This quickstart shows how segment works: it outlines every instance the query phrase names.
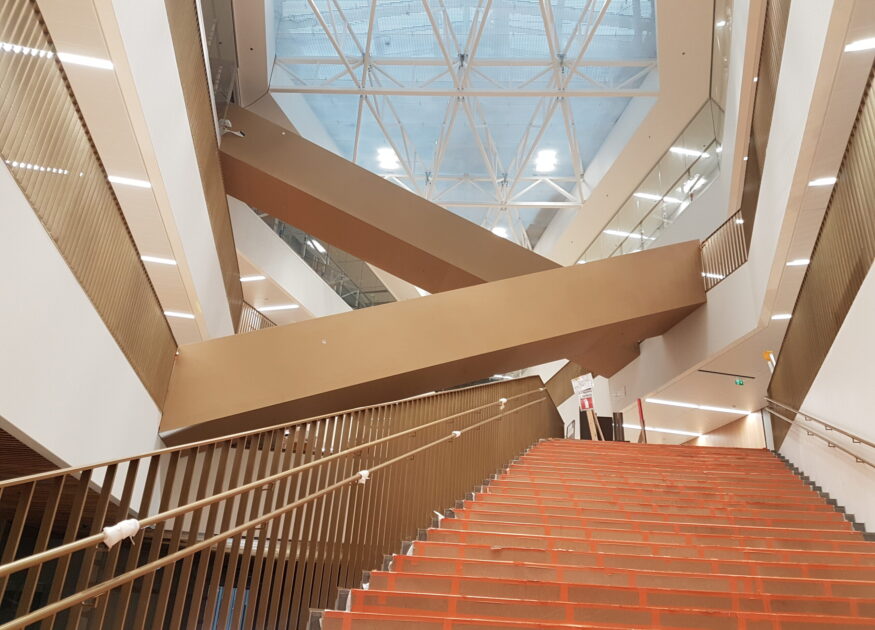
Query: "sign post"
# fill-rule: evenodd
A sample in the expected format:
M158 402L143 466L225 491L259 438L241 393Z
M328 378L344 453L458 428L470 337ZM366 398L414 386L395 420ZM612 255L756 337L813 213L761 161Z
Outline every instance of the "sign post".
M578 395L580 411L585 413L591 436L593 440L605 440L594 409L593 392L593 377L591 373L588 373L571 380L573 391Z

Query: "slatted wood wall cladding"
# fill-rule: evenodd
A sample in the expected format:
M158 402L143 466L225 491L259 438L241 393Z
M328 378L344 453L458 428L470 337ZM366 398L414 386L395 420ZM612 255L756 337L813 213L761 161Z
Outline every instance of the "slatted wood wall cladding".
M130 233L35 4L30 0L1 0L0 5L0 80L0 155L120 347L158 406L162 405L177 347Z
M770 385L770 397L794 409L799 409L819 370L875 257L875 133L875 91L873 87L874 70L870 77L827 210L793 312Z
M783 56L783 52L791 0L767 0L759 65L757 71L756 93L754 99L750 135L740 211L744 220L744 231L745 243L749 245L753 229L762 173L776 96L778 77Z
M238 330L243 300L242 288L228 205L219 160L219 150L206 68L197 7L193 0L166 0L166 7L188 118L218 257L235 330Z

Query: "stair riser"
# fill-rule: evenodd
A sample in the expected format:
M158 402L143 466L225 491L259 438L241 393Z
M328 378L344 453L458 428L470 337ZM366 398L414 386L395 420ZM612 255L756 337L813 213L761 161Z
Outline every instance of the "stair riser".
M638 511L652 510L667 513L735 513L746 510L752 514L758 512L770 512L779 515L786 512L802 514L822 513L835 514L834 508L821 502L801 503L758 502L750 503L723 501L681 501L669 498L661 499L650 497L646 500L626 498L622 499L600 498L555 498L516 494L480 492L474 494L474 501L489 503L512 503L516 505L542 506L547 508L555 506L562 507L605 509L616 506Z
M785 549L751 549L736 547L676 544L617 542L606 540L585 540L577 538L563 538L490 533L470 531L466 532L446 529L429 529L427 540L437 542L543 550L562 550L629 555L660 556L680 558L694 558L724 560L748 560L798 563L811 562L818 564L875 566L875 546L865 542L846 543L842 542L825 543L837 548L821 551L810 550L796 551ZM847 548L843 552L838 548Z
M762 537L773 536L819 540L862 540L861 534L853 530L848 522L843 529L804 529L744 526L738 525L721 525L686 523L674 523L650 521L630 521L619 518L614 519L549 517L522 514L489 512L490 513L469 513L464 510L455 510L456 518L448 520L462 523L487 521L502 526L508 524L530 527L542 528L540 532L551 536L550 530L563 529L576 530L595 529L602 528L638 532L659 532L683 534L701 534ZM465 530L466 526L463 524L458 527ZM445 525L454 528L450 522Z
M353 590L352 603L355 609L367 612L405 614L413 612L426 616L475 617L483 619L550 621L571 623L590 622L617 624L623 627L661 627L672 615L672 610L685 609L686 620L697 620L697 627L737 628L727 614L748 619L762 618L758 613L770 613L772 606L779 608L782 614L825 614L844 617L875 617L875 607L871 603L845 599L806 600L802 598L759 598L747 596L708 595L701 593L674 593L654 590L606 589L576 587L559 584L528 590L523 586L512 590L507 582L490 583L484 580L471 596L466 593L433 593L402 590L395 592L379 588L372 583L369 591ZM604 598L596 601L588 592L597 591ZM458 589L463 581L455 580L452 585ZM715 616L721 623L713 626ZM707 611L718 615L700 614Z
M875 566L863 566L800 564L760 561L732 561L657 557L623 554L590 553L565 550L547 551L513 548L499 548L482 546L417 542L414 547L414 556L424 557L477 560L497 562L519 562L568 566L630 569L709 574L772 577L792 577L822 579L875 580Z
M814 492L800 480L790 484L770 486L742 485L711 483L679 483L675 481L646 481L638 479L584 479L564 482L556 479L542 479L510 478L506 475L499 475L494 482L498 486L527 487L549 490L560 489L573 492L588 488L601 487L608 489L619 488L626 490L640 490L647 491L654 490L669 491L719 493L747 496L773 496L777 494L787 496L807 496Z
M652 473L667 473L678 472L686 474L701 475L712 473L720 477L739 477L747 475L780 476L795 476L787 466L778 462L767 465L754 465L742 464L738 466L729 465L725 462L715 462L712 466L704 462L697 466L684 463L661 462L643 459L637 460L613 460L591 457L581 460L562 458L539 458L528 456L523 456L514 461L512 465L543 472L567 472L577 470L597 470L607 472L622 472L638 471Z
M721 474L712 475L707 472L700 473L685 471L662 471L650 469L645 470L627 469L623 471L616 471L587 466L575 471L568 471L533 468L515 464L510 466L505 474L514 478L523 479L570 482L581 480L600 479L650 482L689 483L713 485L759 486L792 485L803 483L800 478L788 471L784 474L776 475L757 475L754 479L749 476Z
M726 593L738 593L849 598L854 597L875 598L875 584L843 580L751 577L741 576L718 576L702 574L616 569L609 571L597 568L568 567L544 565L512 565L505 563L429 558L413 556L398 556L394 558L393 571L401 573L415 573L478 578L490 578L558 582L634 588L660 588L670 584L674 589Z
M668 517L701 516L720 518L733 516L747 518L782 519L792 519L808 521L840 521L845 520L841 514L827 507L817 510L800 510L754 509L737 505L727 508L675 506L670 505L621 502L576 501L572 502L557 501L547 504L518 501L486 494L480 494L472 501L466 501L465 506L471 508L477 507L484 510L513 511L524 513L544 513L560 515L586 515L598 512L613 512L655 514L661 514Z
M791 518L784 516L731 516L727 514L706 515L698 514L666 514L656 511L638 511L618 509L583 509L567 508L563 511L559 508L535 508L496 503L491 504L483 502L464 502L464 510L475 518L488 518L489 513L512 513L517 517L537 516L543 519L560 519L554 522L561 522L565 519L598 518L657 521L681 523L725 524L776 527L820 529L849 529L849 523L837 512L817 514L821 518ZM545 522L541 520L527 520L519 522ZM478 514L486 516L473 516Z

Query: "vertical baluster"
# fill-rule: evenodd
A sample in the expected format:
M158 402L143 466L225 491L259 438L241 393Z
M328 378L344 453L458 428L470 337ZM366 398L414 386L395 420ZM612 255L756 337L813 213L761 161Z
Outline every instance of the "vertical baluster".
M46 550L48 545L58 507L63 493L63 488L66 476L56 476L44 482L49 488L39 530L35 542L33 553L36 554ZM17 618L29 612L37 585L42 565L38 565L29 569L27 573L16 613ZM2 588L0 588L0 599L2 599Z
M15 512L0 559L0 564L7 564L16 558L22 532L26 523L30 505L33 495L35 487L35 483L26 483L17 487L18 495L18 499ZM8 582L8 577L0 577L0 602L4 600L6 586Z

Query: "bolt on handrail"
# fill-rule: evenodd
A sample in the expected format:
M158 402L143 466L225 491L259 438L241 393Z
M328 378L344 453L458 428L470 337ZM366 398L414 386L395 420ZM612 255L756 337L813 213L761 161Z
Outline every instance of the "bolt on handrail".
M851 439L852 443L865 445L870 447L875 448L875 444L853 434L828 423L820 419L769 398L765 397L768 402L798 415L802 416L805 420L816 422L824 426L827 431L833 431ZM835 448L853 457L857 463L862 463L875 468L875 463L869 460L857 453L843 446L828 436L813 430L808 426L804 429L808 435L817 437L827 443L830 448ZM776 409L765 407L770 414L776 416L790 425L794 425L798 424L796 420L786 416Z

